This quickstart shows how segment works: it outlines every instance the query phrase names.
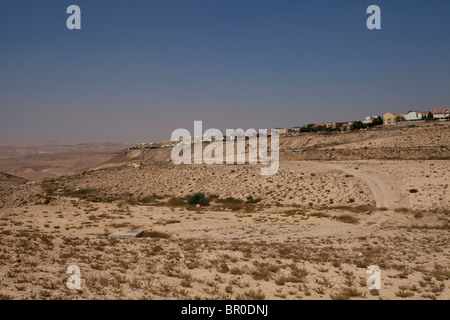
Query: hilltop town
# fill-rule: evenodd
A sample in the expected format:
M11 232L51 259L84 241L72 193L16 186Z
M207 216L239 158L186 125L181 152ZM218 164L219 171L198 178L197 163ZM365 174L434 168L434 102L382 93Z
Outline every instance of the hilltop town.
M414 122L439 121L450 121L450 113L449 108L442 108L431 111L410 111L403 114L399 114L388 112L381 116L368 116L363 120L343 122L328 122L316 124L309 124L301 127L283 128L275 128L280 136L294 136L302 133L313 132L345 132L370 128L382 125L389 125ZM160 143L141 143L127 149L129 150L164 148L171 148L183 141L180 140L166 140ZM202 135L204 136L195 136L190 138L190 143L205 142L211 142L215 139L211 136ZM238 131L228 136L223 136L223 141L238 138L244 134ZM268 130L268 136L271 136L271 130Z

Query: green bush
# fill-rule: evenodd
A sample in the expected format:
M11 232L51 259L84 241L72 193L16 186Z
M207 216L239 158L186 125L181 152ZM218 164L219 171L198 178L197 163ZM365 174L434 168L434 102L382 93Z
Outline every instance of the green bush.
M192 205L196 205L207 206L210 204L210 199L207 197L206 197L204 193L196 193L188 197L188 204Z

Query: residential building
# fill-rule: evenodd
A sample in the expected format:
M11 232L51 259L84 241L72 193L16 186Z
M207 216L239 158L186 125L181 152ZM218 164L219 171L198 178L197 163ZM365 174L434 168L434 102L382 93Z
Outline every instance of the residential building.
M450 117L450 115L449 108L446 108L442 109L436 109L436 110L432 112L434 120L435 119L441 120L444 119L449 119Z
M325 123L325 127L328 129L334 129L339 128L346 124L345 122L327 122L329 123Z
M426 111L422 112L418 111L410 111L404 116L406 122L407 121L419 121L424 119L425 116L426 118L430 111Z
M370 124L379 117L375 116L368 116L361 122L364 124Z
M392 113L389 112L384 115L383 116L383 124L386 125L395 124L403 119L403 115L399 115L394 113Z
M287 133L287 129L283 128L276 128L277 131L278 129L278 133L281 137L281 135L286 135Z

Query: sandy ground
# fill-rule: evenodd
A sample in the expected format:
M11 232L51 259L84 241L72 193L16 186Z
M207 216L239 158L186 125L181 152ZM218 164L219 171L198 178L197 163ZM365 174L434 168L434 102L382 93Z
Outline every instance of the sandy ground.
M99 166L99 151L61 150L51 155L47 145L42 156L39 149L29 145L27 149L0 148L0 153L17 155L15 159L0 159L0 171L9 163L8 173L19 173L51 178L36 182L0 173L0 299L337 299L441 299L450 300L450 243L449 239L450 181L450 161L445 157L432 160L408 160L408 151L402 153L403 159L324 161L281 161L278 175L260 176L260 166L240 165L174 165L169 161L171 149L122 151L119 155L104 153L100 157L110 157ZM282 139L280 148L342 149L359 151L373 148L385 150L427 147L448 149L450 145L450 123L424 123L411 125L389 126L366 131L330 135L310 134ZM68 266L77 265L81 271L81 290L69 290L66 286ZM366 268L373 265L381 269L381 290L368 290ZM115 239L108 236L119 230L143 231L143 238ZM210 199L209 205L192 205L187 202L188 196L201 191ZM22 152L22 160L16 158Z
M449 218L450 197L448 188L450 160L438 161L356 161L334 162L283 162L278 175L269 178L258 175L259 169L251 166L175 166L168 164L131 165L92 171L88 173L48 181L42 185L23 184L8 198L20 201L21 205L11 205L4 201L0 214L0 294L2 298L27 299L339 299L450 299ZM78 265L82 273L82 290L75 291L65 288L68 265ZM382 285L380 291L367 289L366 267L377 264L381 269ZM189 206L183 198L196 191L203 191L214 198L209 206ZM146 230L145 238L129 240L109 239L108 235L117 230Z
M380 208L397 209L403 208L415 210L445 209L450 207L449 182L449 160L419 161L382 161L372 160L366 161L317 162L316 161L282 162L278 174L268 177L259 175L261 169L257 166L241 165L210 166L206 165L174 165L169 163L159 164L140 164L97 170L84 174L62 178L52 181L48 181L46 185L56 190L56 194L65 195L82 190L89 191L88 199L97 194L104 197L117 198L139 199L147 197L184 197L195 192L203 192L223 199L229 197L245 200L249 197L260 198L263 205L292 205L319 208L324 207L366 205Z

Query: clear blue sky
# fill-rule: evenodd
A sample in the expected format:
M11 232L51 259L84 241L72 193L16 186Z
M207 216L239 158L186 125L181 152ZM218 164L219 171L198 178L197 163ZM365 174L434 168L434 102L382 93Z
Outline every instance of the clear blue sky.
M4 0L0 12L0 141L106 141L131 143L167 139L174 129L181 127L193 130L193 120L203 120L205 128L257 128L290 127L313 122L354 120L391 111L399 113L414 109L425 109L450 105L450 1L440 0L309 0L148 0L144 1L62 0ZM369 31L366 27L366 8L372 4L380 5L382 12L382 31ZM72 4L80 5L82 13L82 30L72 32L66 28L66 8Z

